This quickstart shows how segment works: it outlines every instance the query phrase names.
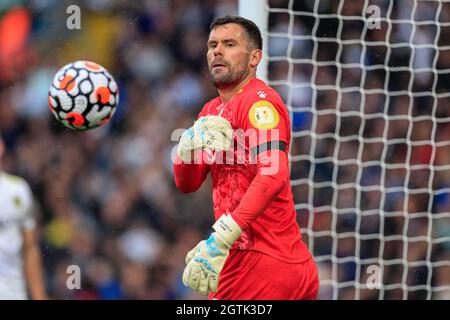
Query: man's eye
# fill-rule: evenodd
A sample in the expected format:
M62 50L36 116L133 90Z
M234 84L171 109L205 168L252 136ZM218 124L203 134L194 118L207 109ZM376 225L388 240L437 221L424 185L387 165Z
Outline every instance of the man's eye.
M234 43L227 43L228 48L229 47L233 47L234 45Z

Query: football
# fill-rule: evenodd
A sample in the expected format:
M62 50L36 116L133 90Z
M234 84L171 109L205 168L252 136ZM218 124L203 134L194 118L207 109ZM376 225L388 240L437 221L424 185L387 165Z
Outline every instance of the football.
M59 70L55 75L49 89L48 103L51 111L58 121L68 128L81 131L92 129L103 125L111 119L115 112L119 99L119 92L117 83L110 73L102 66L94 62L88 61L77 61L66 65Z

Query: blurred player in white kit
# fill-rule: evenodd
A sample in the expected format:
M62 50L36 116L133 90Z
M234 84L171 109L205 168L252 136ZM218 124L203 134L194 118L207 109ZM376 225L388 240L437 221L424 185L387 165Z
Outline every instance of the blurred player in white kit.
M8 174L2 170L1 161L6 148L0 132L0 300L13 300L34 299L39 300L46 299L45 287L42 276L41 255L35 236L35 232L36 222L32 213L32 204L33 200L31 191L27 182L21 178Z

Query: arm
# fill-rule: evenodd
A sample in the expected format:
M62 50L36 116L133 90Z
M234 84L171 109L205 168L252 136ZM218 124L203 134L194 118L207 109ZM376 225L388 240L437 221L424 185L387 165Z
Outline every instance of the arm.
M175 184L180 191L184 193L188 193L195 192L201 185L206 178L209 171L209 166L205 163L196 164L194 163L183 163L180 158L176 160L173 167L174 169ZM201 151L198 153L201 154Z
M254 158L256 156L257 173L236 209L231 214L232 218L237 222L242 229L246 228L264 212L279 194L290 180L289 163L287 152L287 145L290 138L289 132L290 128L289 117L282 102L275 97L270 100L261 100L254 103L247 102L250 107L248 112L244 112L241 124L246 130L251 130L249 147Z
M250 224L258 218L278 195L289 180L289 173L288 158L286 152L279 150L265 151L259 155L258 164L258 170L256 175L239 204L231 216L244 231ZM274 170L266 170L269 168Z
M23 247L24 269L25 276L28 287L32 300L43 300L47 299L44 283L42 275L42 266L40 254L40 250L37 243L34 229L23 229L23 236L24 242Z

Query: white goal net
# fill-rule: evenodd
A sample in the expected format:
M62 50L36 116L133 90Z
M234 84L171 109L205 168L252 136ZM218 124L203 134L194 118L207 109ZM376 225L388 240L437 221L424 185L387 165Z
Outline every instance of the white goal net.
M293 135L291 152L292 186L303 236L318 264L321 281L319 299L450 299L450 1L371 1L319 0L315 1L271 0L265 4L268 17L267 39L268 81L283 97L292 115Z

